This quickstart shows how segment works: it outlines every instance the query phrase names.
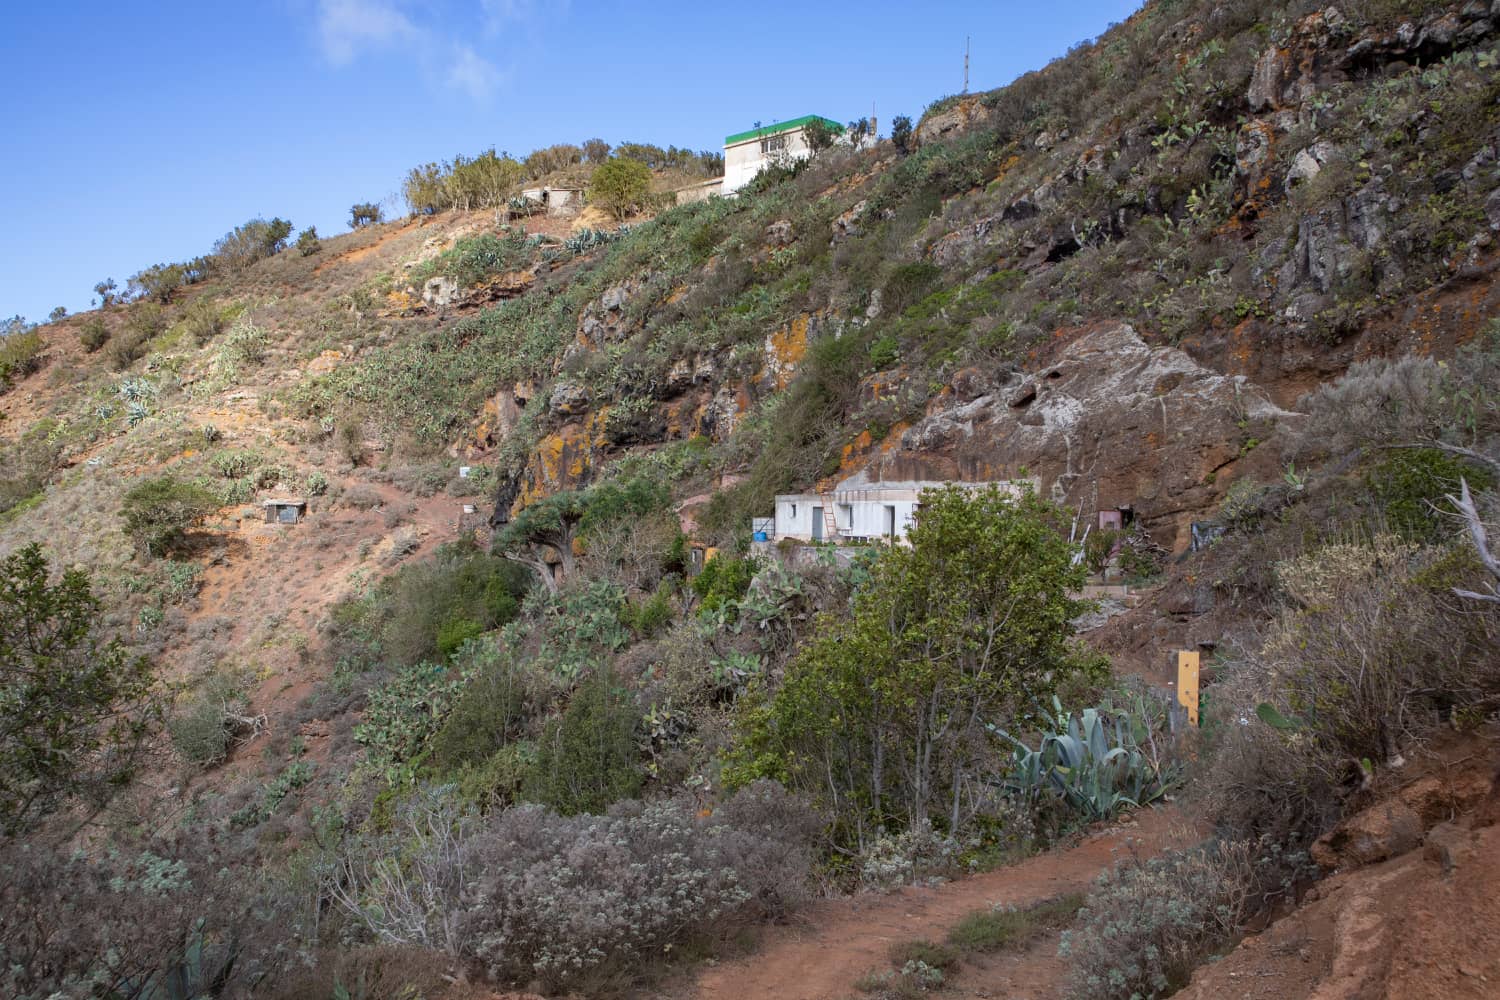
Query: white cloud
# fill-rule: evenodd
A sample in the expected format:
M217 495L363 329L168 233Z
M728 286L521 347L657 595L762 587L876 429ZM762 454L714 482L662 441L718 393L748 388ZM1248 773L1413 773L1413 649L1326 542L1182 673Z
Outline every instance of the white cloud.
M434 14L431 22L414 22L402 8L403 0L317 0L317 27L319 43L326 58L333 66L347 66L365 54L378 51L391 52L416 64L431 86L459 91L475 101L489 100L504 82L508 74L465 40L477 25L488 40L510 27L534 25L542 8L535 0L482 0L469 7L468 24Z
M457 45L449 65L446 80L448 86L466 93L476 101L484 101L492 95L502 81L502 73L493 64L480 56L468 45Z
M549 0L545 4L539 0L480 0L484 34L488 37L494 37L506 32L508 28L515 27L533 30L544 22L544 18L557 19L566 15L569 9L570 0Z
M325 56L335 65L348 65L364 49L385 47L397 43L421 42L424 34L397 8L383 0L320 0L318 21L319 37Z

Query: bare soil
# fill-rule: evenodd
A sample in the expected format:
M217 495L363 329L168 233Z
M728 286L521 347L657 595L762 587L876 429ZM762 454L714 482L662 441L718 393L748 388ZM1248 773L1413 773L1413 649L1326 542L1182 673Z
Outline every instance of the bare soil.
M868 972L889 968L887 953L892 944L917 939L942 941L950 929L969 913L1001 904L1022 906L1083 889L1118 860L1134 855L1148 856L1171 846L1192 842L1198 835L1174 808L1142 812L1136 817L1093 834L1071 848L1052 851L1011 866L931 888L909 887L884 895L867 894L816 903L798 915L795 924L771 931L754 955L707 969L699 978L695 995L700 1000L832 1000L856 994L855 983ZM1058 996L1062 987L1062 963L1046 959L1045 940L1023 955L980 960L958 980L960 996Z

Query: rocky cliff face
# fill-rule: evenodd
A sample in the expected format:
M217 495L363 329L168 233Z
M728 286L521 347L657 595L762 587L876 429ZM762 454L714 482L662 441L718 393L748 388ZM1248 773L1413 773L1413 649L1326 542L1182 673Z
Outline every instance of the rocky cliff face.
M1188 546L1190 521L1208 516L1236 475L1251 471L1264 475L1275 468L1274 448L1263 448L1294 415L1274 404L1264 391L1243 377L1217 374L1176 348L1149 346L1129 324L1113 322L1063 334L1025 373L959 372L918 423L903 431L892 447L882 448L848 482L919 480L981 480L1039 476L1044 493L1069 508L1096 509L1130 506L1159 543L1181 552Z

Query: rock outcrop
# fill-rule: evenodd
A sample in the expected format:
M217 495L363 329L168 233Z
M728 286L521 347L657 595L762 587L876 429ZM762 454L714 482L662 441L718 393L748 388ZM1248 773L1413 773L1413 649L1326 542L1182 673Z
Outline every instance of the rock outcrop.
M1215 508L1237 464L1257 462L1256 448L1290 416L1244 377L1221 375L1198 364L1177 348L1148 346L1128 323L1110 322L1076 333L1053 352L1049 362L1022 376L962 372L962 391L951 386L930 405L927 416L903 432L894 446L883 449L845 485L855 489L862 482L933 480L974 481L1039 476L1044 494L1071 506L1131 506L1159 543L1181 551L1190 543L1190 523Z

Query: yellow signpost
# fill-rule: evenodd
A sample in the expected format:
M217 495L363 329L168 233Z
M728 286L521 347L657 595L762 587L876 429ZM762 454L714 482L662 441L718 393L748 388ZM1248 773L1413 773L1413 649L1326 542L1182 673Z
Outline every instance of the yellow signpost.
M1200 655L1198 651L1184 651L1177 652L1177 697L1180 704L1186 708L1189 721L1194 726L1199 725L1199 708L1200 698L1199 685Z

